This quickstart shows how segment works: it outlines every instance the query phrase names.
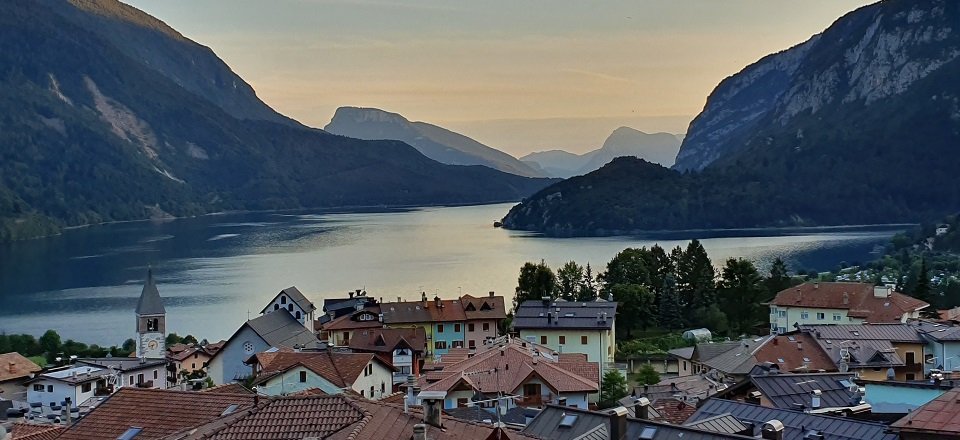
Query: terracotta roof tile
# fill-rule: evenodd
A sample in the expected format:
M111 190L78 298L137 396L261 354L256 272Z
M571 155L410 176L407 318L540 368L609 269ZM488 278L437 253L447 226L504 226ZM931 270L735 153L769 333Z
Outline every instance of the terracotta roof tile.
M463 305L466 318L470 320L487 319L506 319L506 313L504 297L500 296L474 297L470 295L463 295L460 300Z
M57 438L67 428L57 425L47 424L21 423L13 424L11 432L11 440L52 440Z
M960 429L960 388L954 388L915 410L892 424L891 428L904 432L923 433L931 436L944 435L956 436Z
M838 282L825 282L815 283L811 282L780 291L769 304L778 306L791 307L801 307L831 309L846 309L850 317L861 318L872 323L899 322L903 314L929 307L928 303L919 300L897 292L891 292L889 297L875 297L874 292L874 285L866 283Z
M384 352L388 353L402 345L406 346L420 352L426 351L426 336L424 328L420 327L414 328L383 328L363 329L352 333L348 347L354 350L373 352Z
M87 415L65 431L59 438L64 440L114 439L120 436L128 429L135 426L143 428L137 439L156 439L218 419L232 405L238 405L236 409L240 410L251 407L255 397L251 394L230 394L209 392L205 393L123 387L103 402Z
M344 353L326 351L322 352L285 352L267 353L268 363L261 363L261 369L257 382L261 383L275 375L300 365L321 376L338 387L349 387L362 372L366 366L375 356L369 353ZM257 354L258 361L262 360L261 354Z
M793 334L780 335L764 345L754 354L758 363L770 362L778 365L780 371L796 371L805 367L809 371L821 370L830 371L836 371L836 366L829 356L809 334L798 332Z
M29 377L31 373L39 372L42 368L25 357L15 352L0 354L0 382Z
M678 425L682 424L696 412L696 406L684 402L674 398L659 398L651 402L650 404L660 416L654 421L660 421Z
M271 401L264 406L230 423L225 427L203 437L213 440L298 440L309 437L325 438L361 420L365 414L358 406L349 399L341 395L336 396L309 395L282 398Z
M204 392L215 393L242 394L253 394L253 391L248 389L239 383L234 382L203 389L199 391Z

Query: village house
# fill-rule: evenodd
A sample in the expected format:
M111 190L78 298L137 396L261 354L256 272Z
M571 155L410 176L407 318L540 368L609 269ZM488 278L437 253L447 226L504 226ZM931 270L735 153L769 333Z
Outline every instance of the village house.
M748 378L741 382L716 395L715 398L742 401L759 405L764 407L797 410L821 414L830 414L842 416L870 412L870 405L863 402L863 395L855 381L856 377L854 373L780 373L774 364L763 364L756 367Z
M892 422L903 417L954 388L954 383L946 381L917 381L907 382L886 380L881 381L857 379L855 382L863 389L863 401L871 406L871 418L875 420L882 420Z
M300 348L315 349L321 346L314 333L306 329L303 324L284 309L277 311L270 311L254 319L247 321L227 340L219 351L208 361L207 374L216 385L250 378L251 370L244 362L257 353L266 351L272 348Z
M184 344L175 344L167 348L168 371L169 375L168 380L169 384L175 384L183 382L192 377L205 377L207 363L220 349L224 345L226 341L219 341L221 342L206 345Z
M917 321L910 324L915 328L924 344L923 357L924 372L928 374L935 370L946 372L960 371L960 327L954 324Z
M331 395L351 390L365 398L377 399L392 393L392 377L393 369L385 362L372 353L350 353L325 350L320 352L301 352L280 350L259 353L251 359L252 371L255 378L254 383L259 394L274 396L288 395L315 389Z
M374 306L378 303L374 298L368 297L366 291L362 291L360 288L355 291L349 291L347 298L324 298L322 308L323 314L317 317L316 322L316 328L320 328L322 325L347 314L369 307Z
M364 329L354 332L354 337L350 339L350 351L361 353L372 353L382 360L394 369L392 387L394 391L399 391L399 385L407 382L409 376L419 377L426 350L426 339L424 330L420 328L378 328L374 329Z
M785 289L767 304L770 308L770 333L784 333L794 329L800 325L833 324L891 323L904 323L909 319L919 318L920 311L927 308L929 304L898 292L887 286L876 286L866 283L842 282L808 282L801 285Z
M322 325L318 337L332 347L345 347L349 346L353 335L359 330L366 329L384 328L379 304L362 308L354 309L349 313L344 314ZM358 303L358 307L362 306Z
M934 439L953 440L960 439L960 387L945 392L927 403L912 411L889 426L898 435L901 440L927 440Z
M486 343L473 354L460 356L453 351L435 366L439 369L424 374L419 381L423 392L444 392L443 408L465 407L477 400L484 401L477 404L489 411L508 410L516 406L539 407L552 403L573 407L587 408L590 401L594 401L599 390L598 377L599 366L586 360L585 356L573 354L561 355L553 353L549 348L515 338L503 337ZM499 396L515 396L508 399L494 400Z
M913 324L864 324L862 325L804 325L800 327L802 333L809 335L837 366L839 371L856 371L862 379L874 380L892 379L904 381L925 379L923 362L925 347L925 342Z
M0 354L0 399L15 401L27 401L27 390L26 381L37 372L41 371L41 367L20 354L15 352Z
M615 350L615 326L617 303L600 299L586 302L570 302L560 299L551 299L545 298L541 300L526 300L517 307L512 326L523 340L548 347L556 353L581 353L586 355L589 362L601 363L602 371L614 362Z
M74 364L50 370L28 381L27 400L36 411L39 406L52 408L55 412L70 398L71 407L75 408L90 399L99 396L108 396L117 390L123 388L142 388L165 389L167 386L165 370L167 362L163 359L127 358L87 358L76 360Z
M260 313L264 314L275 311L285 310L310 331L314 331L314 313L316 309L313 303L309 300L295 287L289 287L279 292L264 308Z

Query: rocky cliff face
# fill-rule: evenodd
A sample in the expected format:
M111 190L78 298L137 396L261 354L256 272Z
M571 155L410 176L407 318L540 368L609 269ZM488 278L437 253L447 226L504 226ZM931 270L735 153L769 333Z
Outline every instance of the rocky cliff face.
M744 149L767 141L757 137L757 133L788 126L799 117L813 116L819 118L829 114L842 114L849 110L888 105L893 97L909 93L916 82L938 72L960 56L957 34L957 3L944 0L917 2L893 0L864 7L842 18L824 32L795 47L763 59L721 82L709 97L703 111L692 122L677 158L676 168L682 170L700 170L719 160L735 156ZM793 133L799 138L804 137L804 130Z

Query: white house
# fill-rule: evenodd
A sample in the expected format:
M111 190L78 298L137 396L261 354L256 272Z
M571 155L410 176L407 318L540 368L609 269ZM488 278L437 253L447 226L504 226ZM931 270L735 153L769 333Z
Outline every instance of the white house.
M282 312L269 312L246 322L226 341L221 349L208 361L207 375L217 385L249 378L253 371L243 363L255 354L274 348L318 348L320 344L315 334L304 327L292 314Z
M770 308L770 333L782 333L793 330L800 325L827 324L901 323L918 318L921 310L927 308L929 304L898 292L886 286L876 286L866 283L842 282L810 282L797 286L788 288L778 293L774 299L767 304Z
M316 308L313 303L306 298L296 287L288 287L277 294L265 307L260 314L265 314L276 311L285 310L309 330L313 330L315 312Z
M62 406L69 397L73 407L97 395L98 391L102 395L108 395L107 389L111 378L110 370L84 365L80 365L45 373L36 377L28 382L27 397L27 402L48 407Z
M258 393L272 396L287 395L317 388L327 394L339 394L349 389L364 397L375 400L392 393L392 383L393 369L374 354L366 353L347 353L326 351L318 352L286 352L282 351L257 354L254 368L258 370L256 384Z
M559 299L551 300L525 300L517 309L512 325L523 340L548 347L557 353L578 353L587 355L587 361L600 363L602 368L614 361L616 345L615 340L615 325L617 306L616 302L600 300L585 302L575 302Z

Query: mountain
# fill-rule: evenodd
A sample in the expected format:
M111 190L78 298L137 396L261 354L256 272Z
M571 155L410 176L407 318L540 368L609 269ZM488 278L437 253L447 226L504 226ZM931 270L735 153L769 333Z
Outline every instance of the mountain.
M324 129L330 133L362 139L373 140L388 139L406 142L428 157L442 163L454 165L481 165L516 175L531 177L544 177L542 173L507 154L478 142L468 137L437 126L423 122L412 122L398 114L372 108L342 107L337 109L331 121Z
M677 135L666 133L659 133L649 134L627 127L619 127L605 141L601 148L579 155L559 150L553 150L531 153L519 159L529 164L535 164L552 177L560 177L565 178L588 173L594 171L617 157L624 156L633 156L666 166L672 166L681 143Z
M942 217L960 207L960 188L955 177L960 171L960 27L960 2L887 0L851 12L805 43L762 59L720 83L710 95L702 113L692 121L674 166L675 170L652 171L651 164L635 160L612 164L591 174L550 186L514 208L504 220L506 226L561 234L592 235L614 230L714 228L914 222Z
M519 199L550 183L546 180L525 178L478 166L451 166L432 161L403 142L356 140L305 127L273 111L257 98L252 89L209 50L189 40L147 14L113 0L86 1L36 0L0 3L0 241L55 233L63 227L109 221L192 215L225 210L344 206L490 202Z

